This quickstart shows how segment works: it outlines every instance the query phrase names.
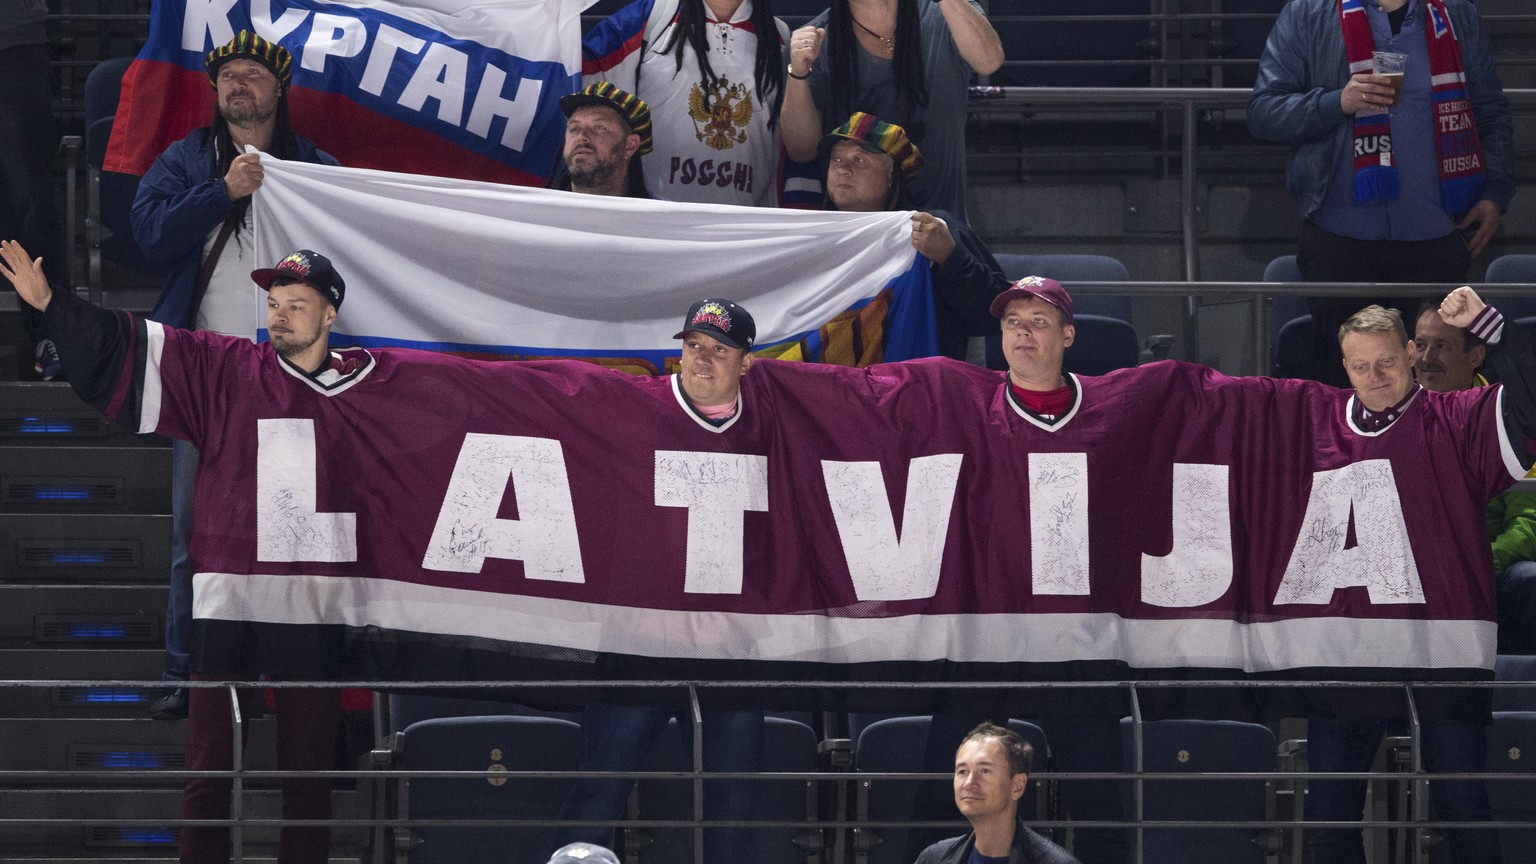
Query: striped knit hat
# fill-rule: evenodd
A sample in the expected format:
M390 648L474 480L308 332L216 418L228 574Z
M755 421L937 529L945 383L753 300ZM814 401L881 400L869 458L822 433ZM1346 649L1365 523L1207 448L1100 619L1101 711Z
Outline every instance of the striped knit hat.
M565 95L560 100L561 110L568 119L577 108L588 105L601 105L615 109L628 122L631 132L640 136L639 156L651 153L653 146L652 127L650 109L644 100L604 80L589 85L576 93Z
M910 140L905 130L900 126L882 121L872 114L856 112L841 126L829 134L823 141L828 148L839 138L855 142L870 153L884 153L892 157L901 174L903 181L910 182L922 165L924 160L918 148Z
M281 45L272 43L249 31L241 30L228 43L213 50L206 56L205 65L210 82L216 87L218 70L227 62L234 59L250 59L263 65L278 79L281 91L286 93L292 81L291 65L292 61L290 52Z

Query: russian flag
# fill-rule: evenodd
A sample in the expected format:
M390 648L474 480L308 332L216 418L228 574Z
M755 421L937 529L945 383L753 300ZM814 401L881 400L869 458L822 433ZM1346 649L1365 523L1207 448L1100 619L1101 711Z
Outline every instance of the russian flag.
M142 175L166 146L211 121L215 98L203 66L205 55L244 28L285 47L293 54L293 84L289 97L293 128L347 165L527 185L542 185L559 151L564 125L557 99L578 89L580 78L580 12L590 0L390 0L248 0L162 0L153 5L150 38L126 74L105 164L106 170Z
M710 297L729 297L756 318L759 356L859 366L937 354L930 264L912 250L910 212L849 213L788 210L631 199L264 159L264 180L253 206L257 261L277 261L297 247L315 249L332 258L348 283L347 301L332 332L332 344L408 347L506 359L581 357L654 375L669 370L680 350L673 336L692 303ZM422 242L431 237L453 237L453 243Z

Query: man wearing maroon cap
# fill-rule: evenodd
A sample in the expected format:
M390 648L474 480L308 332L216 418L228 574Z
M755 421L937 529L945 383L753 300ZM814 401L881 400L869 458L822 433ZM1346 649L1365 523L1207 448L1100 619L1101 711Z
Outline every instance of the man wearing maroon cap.
M675 338L683 341L678 373L673 377L673 392L681 407L701 425L725 435L741 416L741 381L752 364L756 332L754 318L739 305L725 298L709 298L691 305ZM579 766L580 771L634 772L638 770L674 715L687 753L692 751L692 717L686 708L593 703L587 705L583 720L583 751ZM703 707L701 711L704 771L753 773L760 769L764 737L764 710ZM576 780L560 813L560 820L615 821L623 817L633 781L627 778L586 778ZM754 818L751 781L718 780L706 782L705 821L742 821ZM704 832L705 861L746 861L752 858L748 829L718 828ZM583 843L612 845L612 828L573 826L556 831L556 844Z
M990 307L991 314L1001 320L1003 354L1008 366L1008 395L1011 405L1052 426L1066 415L1076 400L1075 385L1063 372L1064 350L1074 342L1073 307L1070 297L1057 280L1028 275L995 297Z
M1075 339L1072 300L1059 281L1041 276L1026 276L996 295L988 308L992 316L1001 319L1003 349L1008 366L1006 396L1013 409L1049 429L1073 414L1079 392L1075 380L1063 372L1064 351ZM1080 710L1042 718L1051 731L1053 766L1064 773L1120 771L1119 705L1101 705L1095 696L1087 693L1072 704ZM980 719L997 714L999 707L980 694L950 695L933 717L925 747L924 770L949 770L944 763L952 759L957 744ZM1110 821L1122 818L1114 782L1069 780L1060 784L1061 799L1071 819L1083 821ZM1074 834L1076 856L1088 864L1126 860L1126 833L1121 829L1077 829ZM940 784L924 784L915 802L918 819L941 819L954 815L948 800L938 797L950 791ZM915 829L909 832L907 851L910 857L938 838L942 832Z

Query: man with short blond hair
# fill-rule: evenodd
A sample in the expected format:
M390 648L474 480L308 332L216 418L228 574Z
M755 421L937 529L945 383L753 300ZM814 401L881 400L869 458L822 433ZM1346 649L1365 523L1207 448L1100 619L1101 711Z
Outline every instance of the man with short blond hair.
M1398 430L1399 421L1415 412L1401 431L1407 436L1422 428L1423 439L1404 437L1405 446L1428 446L1439 452L1432 442L1452 444L1447 450L1470 452L1495 461L1501 458L1492 441L1476 442L1459 426L1476 426L1470 404L1429 392L1413 378L1414 364L1420 359L1418 345L1408 337L1400 311L1371 305L1351 315L1337 331L1344 367L1356 394L1349 400L1347 421L1360 435L1386 435ZM1482 770L1488 709L1486 700L1444 689L1419 696L1424 767L1434 773L1464 773ZM1361 706L1323 697L1316 702L1308 721L1308 768L1321 773L1366 772L1390 721ZM1361 818L1367 784L1361 778L1321 778L1309 780L1304 812L1307 821L1355 821ZM1465 329L1505 352L1505 328L1502 316L1467 287L1450 292L1434 313L1451 326ZM1491 812L1484 783L1474 780L1436 779L1429 788L1440 819L1458 822L1487 822ZM1364 864L1362 837L1359 829L1309 829L1306 834L1308 860L1314 864ZM1454 861L1489 861L1497 859L1497 837L1486 829L1460 829L1445 832ZM1527 388L1520 367L1507 364L1517 391L1506 395L1519 398ZM1504 406L1501 419L1508 426L1510 406Z

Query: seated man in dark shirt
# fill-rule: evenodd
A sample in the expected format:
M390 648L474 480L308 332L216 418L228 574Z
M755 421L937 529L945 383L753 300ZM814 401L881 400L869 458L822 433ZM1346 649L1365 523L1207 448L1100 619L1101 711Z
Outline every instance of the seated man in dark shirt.
M953 783L956 806L972 826L971 834L938 842L925 849L917 858L917 864L1077 864L1076 859L1065 850L1027 828L1018 817L1018 803L1027 788L1032 747L1015 732L988 722L978 726L967 735L956 754Z

